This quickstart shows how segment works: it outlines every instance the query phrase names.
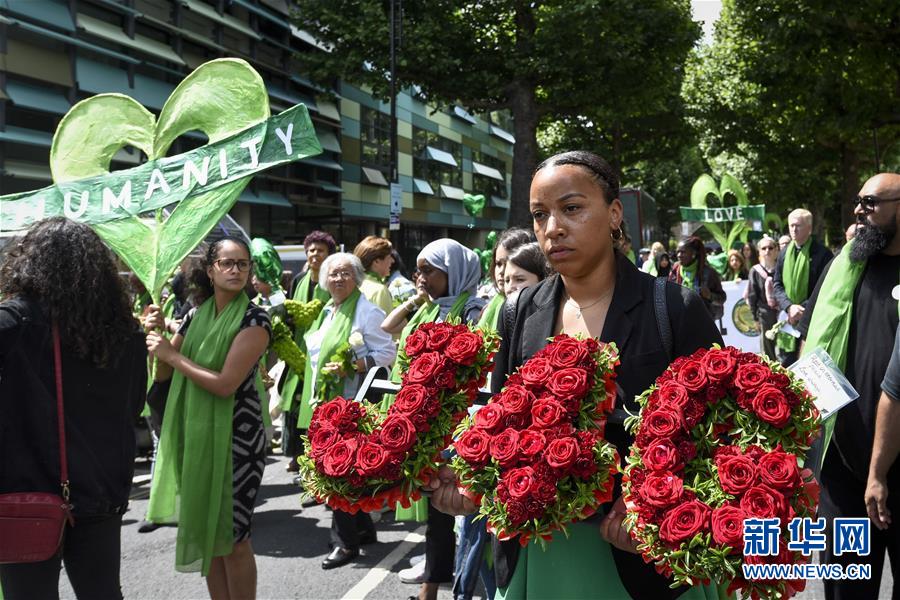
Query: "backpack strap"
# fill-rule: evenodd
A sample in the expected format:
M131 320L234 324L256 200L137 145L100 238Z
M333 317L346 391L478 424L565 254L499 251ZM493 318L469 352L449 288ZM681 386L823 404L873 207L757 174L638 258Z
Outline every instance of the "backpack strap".
M673 360L674 346L673 333L668 311L666 293L667 279L657 277L654 282L654 307L658 331L661 343L669 361Z

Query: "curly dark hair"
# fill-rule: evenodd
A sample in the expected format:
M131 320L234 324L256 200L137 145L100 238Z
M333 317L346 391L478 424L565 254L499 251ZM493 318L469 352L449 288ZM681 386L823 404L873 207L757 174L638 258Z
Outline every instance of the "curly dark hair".
M196 306L200 306L204 301L214 295L214 288L207 271L217 260L222 245L228 241L238 244L246 250L249 259L252 255L249 245L245 239L233 236L224 236L215 240L208 246L204 261L191 261L190 272L188 276L189 282L194 291L194 301Z
M96 233L88 226L62 217L52 217L36 223L21 240L13 244L0 269L0 293L5 297L19 297L35 301L50 318L58 323L63 344L78 356L101 368L107 367L129 337L138 331L138 323L133 317L123 282L119 276L111 253Z
M329 233L318 230L314 230L304 238L303 242L304 248L308 248L311 243L319 243L324 244L327 246L329 254L335 253L337 249L337 245L333 237Z

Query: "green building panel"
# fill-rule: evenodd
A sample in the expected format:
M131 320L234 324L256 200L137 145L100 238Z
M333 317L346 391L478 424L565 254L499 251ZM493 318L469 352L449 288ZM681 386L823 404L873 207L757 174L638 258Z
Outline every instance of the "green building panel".
M345 97L340 99L340 107L341 115L358 121L360 118L360 103Z

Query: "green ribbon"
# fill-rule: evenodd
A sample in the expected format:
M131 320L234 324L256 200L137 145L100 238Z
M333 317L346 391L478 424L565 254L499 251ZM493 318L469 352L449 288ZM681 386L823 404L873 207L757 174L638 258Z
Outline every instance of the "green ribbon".
M176 569L183 572L200 570L204 576L208 575L212 558L231 554L233 544L232 427L234 396L218 397L186 378L182 373L175 371L169 391L148 510L148 520L160 523L178 523L176 547ZM195 312L183 342L180 353L200 366L215 371L221 371L249 303L247 295L241 292L216 316L215 298L210 298Z
M739 222L747 220L758 221L762 221L766 217L765 209L765 205L735 205L731 206L714 207L706 208L680 207L681 220L708 223L722 223Z
M344 301L335 313L321 342L316 369L320 370L340 346L348 341L352 330L352 326L360 293L359 289L355 289ZM343 379L327 388L323 398L315 398L314 387L317 373L313 371L313 361L308 357L306 364L300 408L298 419L298 428L304 429L308 427L311 420L314 400L322 401L330 399L343 393ZM330 299L304 337L308 339L312 333L318 331L327 315L334 310L334 300ZM355 373L347 375L355 377Z

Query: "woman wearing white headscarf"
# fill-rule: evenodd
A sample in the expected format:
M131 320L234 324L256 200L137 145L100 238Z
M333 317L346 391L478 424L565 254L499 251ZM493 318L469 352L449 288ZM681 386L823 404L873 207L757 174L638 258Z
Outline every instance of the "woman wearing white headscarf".
M480 260L474 252L452 239L444 238L426 245L418 255L417 264L419 275L416 283L419 294L402 304L385 319L382 328L392 334L402 327L399 348L403 350L407 336L423 323L443 321L452 318L457 318L466 323L476 323L486 302L476 296L477 286L482 276ZM436 597L439 584L452 581L455 547L453 528L455 519L428 506L427 515L426 544L424 572L407 575L401 572L401 580L412 582L422 582L419 598L424 600ZM410 511L398 510L398 519L424 520L424 503L415 503ZM397 383L401 380L399 369L396 365L390 377Z

